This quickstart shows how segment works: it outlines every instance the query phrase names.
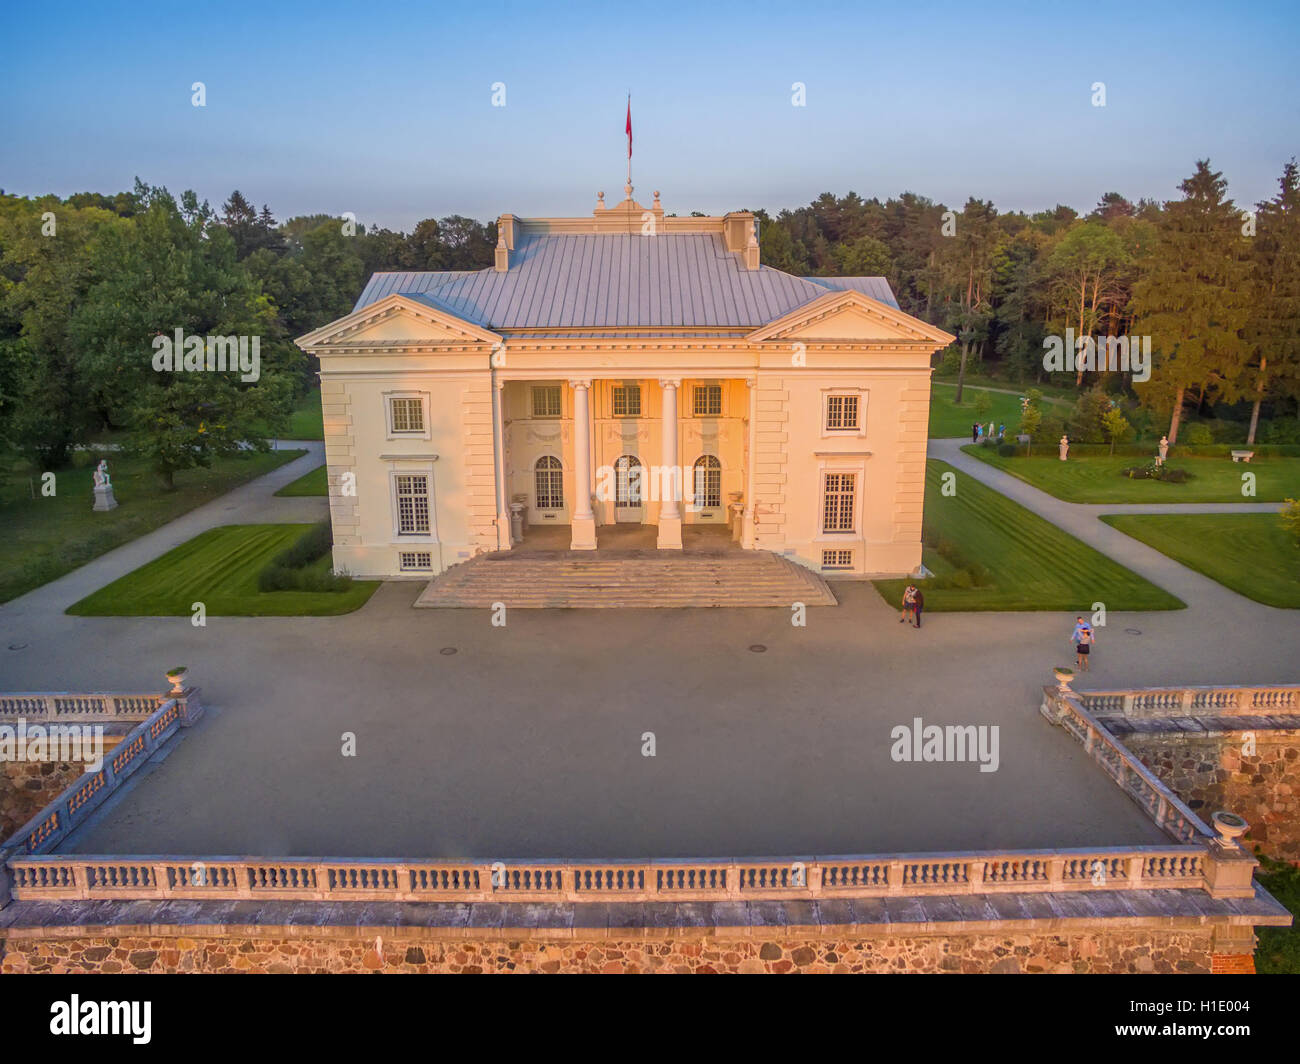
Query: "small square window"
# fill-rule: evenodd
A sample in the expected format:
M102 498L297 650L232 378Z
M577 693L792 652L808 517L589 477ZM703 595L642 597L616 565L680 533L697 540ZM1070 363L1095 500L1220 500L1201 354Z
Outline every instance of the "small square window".
M695 416L720 416L722 412L722 386L717 384L695 386L693 394L693 412Z
M843 394L827 396L826 419L826 429L830 431L856 431L859 426L859 396L852 394Z
M845 570L852 569L853 563L852 551L841 549L830 549L822 551L822 570Z
M614 417L639 417L641 413L641 388L635 384L627 386L614 386L612 390L612 412Z
M425 429L423 413L423 404L420 398L400 397L390 398L391 424L393 433L423 433Z
M560 418L562 412L561 389L560 385L547 385L543 386L534 386L531 391L532 401L532 416L536 418Z
M431 571L431 552L400 552L399 557L401 571Z

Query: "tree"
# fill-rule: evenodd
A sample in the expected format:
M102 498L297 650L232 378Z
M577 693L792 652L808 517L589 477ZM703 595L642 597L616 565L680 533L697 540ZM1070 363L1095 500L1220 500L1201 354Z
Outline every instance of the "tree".
M1044 268L1047 281L1049 325L1061 332L1072 326L1077 341L1093 336L1109 308L1120 299L1122 292L1119 281L1129 257L1119 236L1102 221L1086 221L1069 229L1048 255ZM1076 369L1076 385L1082 385L1084 368Z
M1271 391L1295 397L1300 393L1300 173L1293 158L1284 167L1276 197L1258 204L1257 231L1253 245L1253 273L1254 305L1247 329L1252 364L1244 365L1246 379L1240 388L1253 396L1247 443L1255 443L1261 405Z
M1114 454L1116 442L1125 442L1131 435L1131 426L1121 409L1117 405L1113 405L1102 415L1102 426L1106 437L1110 445L1110 455Z
M1237 375L1250 350L1242 334L1250 318L1251 272L1239 214L1227 194L1222 174L1211 170L1208 160L1200 160L1193 175L1180 184L1184 199L1169 203L1156 224L1156 243L1134 288L1133 304L1140 331L1151 335L1155 366L1140 395L1145 403L1170 411L1169 441L1175 443L1187 394L1198 389L1212 394Z
M147 457L169 490L176 470L210 464L212 458L248 447L266 449L261 430L282 423L291 402L294 354L286 346L261 341L273 335L274 311L251 275L238 262L234 237L189 195L180 207L164 188L146 190L143 210L128 227L108 229L94 249L92 270L97 278L71 316L69 335L81 355L91 395L129 424L133 450ZM238 372L201 369L178 372L154 368L155 337L172 337L178 328L185 337L231 336L257 338L262 347L259 379L245 382Z
M964 378L970 353L977 344L981 351L988 334L988 325L992 315L990 300L994 261L1002 237L996 225L997 212L992 203L970 198L956 221L955 235L945 239L940 256L940 267L947 291L946 324L956 332L962 348L954 403L960 404L963 392Z
M888 247L881 241L869 235L864 235L859 237L850 244L840 245L835 248L834 256L839 276L888 276L894 268Z

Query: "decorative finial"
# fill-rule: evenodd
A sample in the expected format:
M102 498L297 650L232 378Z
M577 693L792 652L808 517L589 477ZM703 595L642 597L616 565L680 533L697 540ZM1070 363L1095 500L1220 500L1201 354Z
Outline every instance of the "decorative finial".
M603 209L605 205L604 200L605 193L601 190L598 194L598 209Z
M624 185L625 194L626 198L630 200L632 197L633 187L630 182Z
M654 200L653 205L656 209L661 207L660 200L660 191L655 189L654 194Z

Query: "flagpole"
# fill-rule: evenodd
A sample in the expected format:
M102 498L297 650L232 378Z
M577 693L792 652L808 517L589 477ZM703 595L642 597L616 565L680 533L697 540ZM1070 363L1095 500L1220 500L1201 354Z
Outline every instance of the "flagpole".
M631 144L630 117L630 89L627 96L628 117L628 134L629 138L627 168L627 176L626 195L629 200L632 194L631 167L632 148Z

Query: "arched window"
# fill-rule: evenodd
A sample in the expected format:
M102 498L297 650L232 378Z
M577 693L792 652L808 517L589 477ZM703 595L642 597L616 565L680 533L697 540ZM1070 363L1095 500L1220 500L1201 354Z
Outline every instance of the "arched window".
M710 455L703 455L694 462L694 494L695 506L700 509L720 506L721 484L721 463L717 457Z
M563 477L562 466L559 459L553 456L542 456L536 461L534 469L535 477L535 505L538 510L558 510L564 507Z

